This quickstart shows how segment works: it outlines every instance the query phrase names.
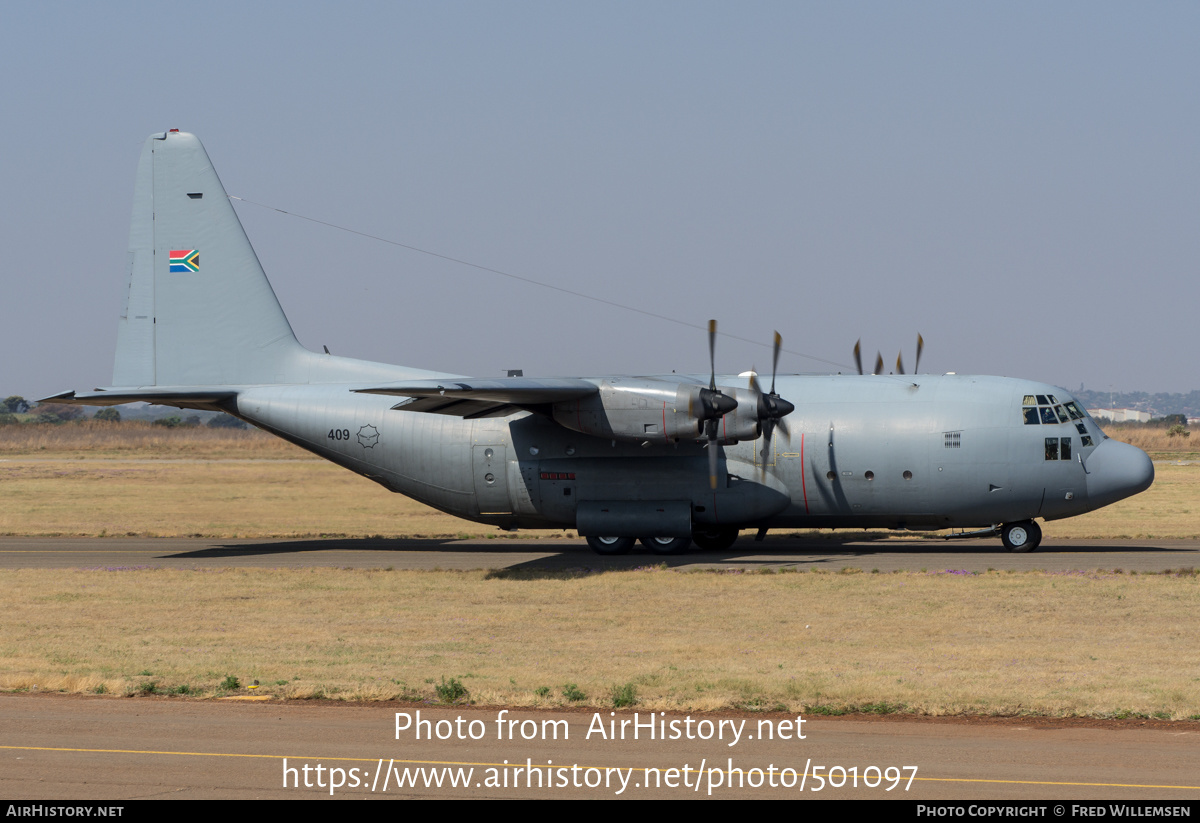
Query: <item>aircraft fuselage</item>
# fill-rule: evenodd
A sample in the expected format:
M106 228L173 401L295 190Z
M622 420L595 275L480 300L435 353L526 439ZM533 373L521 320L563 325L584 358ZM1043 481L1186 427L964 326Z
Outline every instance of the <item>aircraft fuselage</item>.
M238 415L391 489L453 515L506 528L577 528L577 519L596 505L674 504L665 516L682 518L683 503L695 526L933 529L982 526L1039 518L1050 520L1079 514L1148 488L1154 472L1144 452L1108 439L1091 418L1030 425L1023 415L1023 398L1066 394L1062 390L1027 380L974 376L829 376L779 377L779 392L797 402L788 420L789 435L776 434L765 466L761 464L761 439L721 444L718 489L710 489L702 440L619 442L568 430L546 416L522 412L507 417L475 419L393 410L396 398L351 393L345 385L283 385L243 389L236 400ZM720 386L745 386L744 378L725 378Z

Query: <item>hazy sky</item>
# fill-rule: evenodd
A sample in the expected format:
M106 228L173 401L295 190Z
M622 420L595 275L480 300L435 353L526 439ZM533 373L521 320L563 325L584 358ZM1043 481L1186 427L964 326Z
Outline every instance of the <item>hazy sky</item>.
M850 365L855 340L892 364L901 347L910 370L918 331L926 340L922 371L1019 375L1073 388L1178 391L1200 388L1196 341L1200 218L1200 3L707 3L679 2L5 3L0 14L0 229L4 243L0 394L38 395L109 384L121 301L135 166L146 135L174 127L202 139L229 193L389 239L703 326L715 316L724 332L767 342L776 328L791 351ZM564 295L241 203L239 213L301 342L341 354L483 377L522 367L528 376L708 371L704 332ZM718 372L769 367L769 349L725 338L718 345ZM784 372L837 371L837 366L785 353Z

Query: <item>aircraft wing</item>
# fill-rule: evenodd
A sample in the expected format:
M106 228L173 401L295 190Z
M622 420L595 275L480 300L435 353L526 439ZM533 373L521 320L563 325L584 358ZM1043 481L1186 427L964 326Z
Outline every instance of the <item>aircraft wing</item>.
M575 378L536 379L517 377L485 379L407 381L353 390L360 393L398 396L408 398L392 407L397 410L442 414L467 418L502 417L519 410L529 410L534 407L585 397L598 393L599 389L595 383Z

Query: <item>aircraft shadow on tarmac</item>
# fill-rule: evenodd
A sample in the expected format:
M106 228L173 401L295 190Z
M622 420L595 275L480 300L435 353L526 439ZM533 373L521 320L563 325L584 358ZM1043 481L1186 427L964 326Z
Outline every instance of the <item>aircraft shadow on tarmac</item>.
M583 542L566 544L548 540L515 541L506 539L491 541L466 541L456 538L331 538L214 544L198 550L160 555L160 559L229 559L272 556L299 556L320 552L349 552L375 554L381 567L412 553L440 553L450 560L470 553L491 555L510 572L525 569L628 569L649 566L677 567L728 564L737 567L777 566L814 567L860 559L868 563L871 558L911 553L936 564L938 556L1014 557L994 540L956 541L952 540L908 542L889 540L886 535L846 535L809 539L776 538L758 542L747 536L730 549L715 551L694 550L680 555L658 555L639 545L628 555L597 556ZM1063 542L1043 546L1040 554L1092 554L1193 553L1193 549L1118 543L1103 544ZM504 556L534 553L541 557L505 564Z

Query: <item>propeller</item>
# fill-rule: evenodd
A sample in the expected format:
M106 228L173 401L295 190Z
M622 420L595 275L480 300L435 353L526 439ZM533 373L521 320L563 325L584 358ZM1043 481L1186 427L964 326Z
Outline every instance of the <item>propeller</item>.
M863 375L863 371L861 355L861 338L856 343L854 349L854 355L859 375ZM877 358L874 370L871 374L882 374L883 370L883 362L881 354L877 352Z
M765 467L770 454L770 445L773 431L777 426L783 430L785 434L789 433L784 417L794 411L794 405L780 397L775 390L775 383L778 361L782 343L782 336L776 331L774 336L772 378L769 395L763 393L753 371L750 377L750 389L758 394L757 413L762 429L763 443L760 466L765 473Z
M720 419L726 414L737 409L737 400L727 396L717 389L715 381L715 342L717 330L717 321L710 318L709 325L710 370L710 383L708 388L699 390L699 402L701 409L694 416L700 421L707 440L710 486L714 491L717 487L718 460L717 445Z
M860 375L864 374L861 355L861 337L856 343L853 351L857 369ZM914 374L919 373L919 364L923 349L923 337L918 333ZM881 353L877 353L876 363L872 374L876 375L883 374L884 364ZM896 365L896 374L906 374L902 362L902 352L898 354Z

